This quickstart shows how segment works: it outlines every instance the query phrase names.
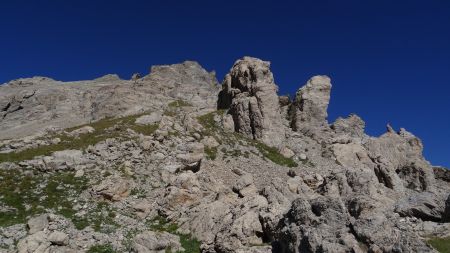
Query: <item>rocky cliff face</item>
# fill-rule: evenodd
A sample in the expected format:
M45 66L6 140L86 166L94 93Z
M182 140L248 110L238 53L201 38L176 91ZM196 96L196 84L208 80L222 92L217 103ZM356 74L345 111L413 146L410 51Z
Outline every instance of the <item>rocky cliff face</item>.
M422 155L423 146L420 139L404 129L396 131L388 125L386 133L378 137L365 135L365 122L356 115L340 118L331 124L327 123L327 108L330 100L331 80L325 76L315 76L298 90L294 101L277 95L277 88L268 62L245 56L235 63L219 88L213 74L206 71L195 62L153 67L148 76L133 75L132 80L122 80L113 74L91 81L63 83L46 78L19 79L0 87L0 138L0 249L6 252L166 252L174 251L223 253L246 252L436 252L434 238L448 238L450 234L450 183L448 170L432 166Z

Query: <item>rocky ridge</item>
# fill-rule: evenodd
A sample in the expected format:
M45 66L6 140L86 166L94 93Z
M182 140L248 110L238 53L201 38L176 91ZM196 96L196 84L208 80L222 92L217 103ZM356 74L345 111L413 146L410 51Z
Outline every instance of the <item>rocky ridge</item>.
M331 80L325 76L312 77L297 93L293 101L279 96L269 63L249 56L237 60L219 88L214 76L195 62L153 67L147 77L136 74L129 81L110 75L90 81L62 83L48 78L18 79L0 87L0 139L0 252L274 252L435 252L442 249L439 243L450 237L450 184L447 170L433 166L422 156L423 146L419 139L404 129L396 131L388 126L385 134L373 138L364 133L365 122L355 114L329 124L327 120L327 108L330 100Z

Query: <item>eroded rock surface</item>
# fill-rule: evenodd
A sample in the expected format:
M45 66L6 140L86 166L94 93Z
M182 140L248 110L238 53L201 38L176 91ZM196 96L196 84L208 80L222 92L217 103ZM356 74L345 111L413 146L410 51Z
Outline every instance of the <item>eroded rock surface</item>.
M450 236L450 175L446 169L432 166L422 155L423 145L419 138L404 129L397 131L391 126L379 137L368 136L364 131L365 122L355 114L327 123L327 109L330 99L331 80L325 76L315 76L298 90L294 101L278 96L269 62L246 56L236 62L223 82L220 94L213 73L208 73L195 62L153 67L150 75L133 77L131 81L121 80L117 75L108 75L92 81L63 83L46 78L21 79L0 87L1 109L0 136L11 138L0 142L0 248L6 252L82 252L100 250L123 252L204 252L208 253L331 252L368 252L372 253L437 252L426 242L427 238ZM34 134L37 127L45 127L45 132ZM114 117L108 120L94 121L109 116Z
M280 144L284 138L280 110L279 99L277 95L278 87L274 82L273 76L270 70L270 63L259 59L249 57L245 57L235 62L229 74L226 75L222 85L222 91L220 92L218 104L219 109L228 109L233 118L235 131L243 134L254 139L260 139L269 144L276 145Z

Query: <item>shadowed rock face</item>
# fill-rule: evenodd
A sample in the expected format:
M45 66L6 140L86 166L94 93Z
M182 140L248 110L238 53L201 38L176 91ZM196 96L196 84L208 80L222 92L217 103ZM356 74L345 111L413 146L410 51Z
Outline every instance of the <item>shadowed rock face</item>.
M80 252L93 245L112 243L117 252L159 252L188 249L186 232L201 241L201 253L236 253L302 252L323 253L345 252L364 253L436 252L423 238L450 236L450 172L443 168L434 167L422 156L423 146L419 138L404 129L397 131L390 127L379 137L370 137L364 132L365 122L355 114L339 119L330 125L327 121L327 109L330 98L331 80L325 76L314 76L298 91L294 100L278 96L269 62L246 56L236 62L224 79L220 93L213 73L208 73L195 62L152 67L151 74L143 77L134 76L131 81L121 80L117 75L109 75L90 81L64 83L45 78L20 79L0 87L0 137L27 136L23 138L0 141L0 158L5 160L6 152L18 152L47 145L66 143L63 136L76 143L86 137L100 139L86 147L73 147L18 161L0 163L0 192L6 194L19 192L25 196L28 192L47 194L54 175L62 171L77 178L86 177L82 186L69 185L75 181L66 179L56 187L57 192L73 192L69 200L80 204L73 207L77 217L107 214L109 208L116 208L117 216L94 217L96 222L114 221L122 226L114 228L105 224L108 230L78 229L73 226L77 219L62 216L57 201L45 202L45 196L37 198L51 214L27 218L14 226L0 227L0 248L17 249L21 252L34 252L37 248L51 252ZM39 129L52 126L67 127L106 117L118 117L129 114L139 114L120 119L100 121L104 128L94 125L58 131L52 134L29 137ZM0 198L0 215L27 210L27 205L17 209L7 198ZM13 182L25 178L31 186L20 191ZM160 215L179 225L167 224ZM263 141L273 148L243 137ZM3 186L11 190L4 193Z

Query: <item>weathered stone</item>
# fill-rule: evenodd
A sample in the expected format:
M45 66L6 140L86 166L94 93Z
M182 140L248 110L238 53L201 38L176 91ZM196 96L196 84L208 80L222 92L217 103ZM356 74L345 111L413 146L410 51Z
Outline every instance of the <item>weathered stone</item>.
M156 123L160 121L162 117L162 115L161 114L157 112L154 112L148 115L144 115L136 119L135 123L141 125L151 125Z
M287 158L292 158L295 154L292 150L286 147L282 147L279 152L280 152L281 155Z
M365 122L358 116L352 113L349 117L345 118L338 118L331 126L331 127L336 133L340 135L345 134L354 137L360 138L364 136L364 134Z
M297 91L295 99L293 103L293 108L291 109L292 123L294 130L302 132L316 132L316 128L320 128L328 126L327 119L327 110L330 98L331 88L332 87L330 78L326 76L314 76L301 88Z
M29 233L32 234L33 234L39 231L41 231L48 227L48 216L47 214L43 214L29 219L27 225L28 223Z
M260 139L264 142L270 145L279 145L284 137L284 133L281 118L279 100L277 94L278 88L274 82L272 74L270 70L270 63L255 58L245 57L235 62L229 74L227 74L222 85L222 90L219 96L218 105L219 109L229 109L229 113L233 116L234 128L236 131L254 139Z
M52 244L61 245L67 245L68 243L69 238L68 235L62 232L58 231L54 231L49 235L48 239Z
M110 176L104 180L99 184L92 187L92 195L99 196L105 199L112 201L118 201L126 197L130 194L131 189L131 185L130 181L119 177Z
M145 231L135 236L133 240L133 249L138 253L154 253L167 252L168 250L176 252L183 251L183 249L179 241L179 236L175 235L165 232L159 232L159 233L151 231Z
M93 127L89 126L86 126L79 128L70 132L69 133L70 136L77 136L85 134L87 134L95 132L95 129Z

